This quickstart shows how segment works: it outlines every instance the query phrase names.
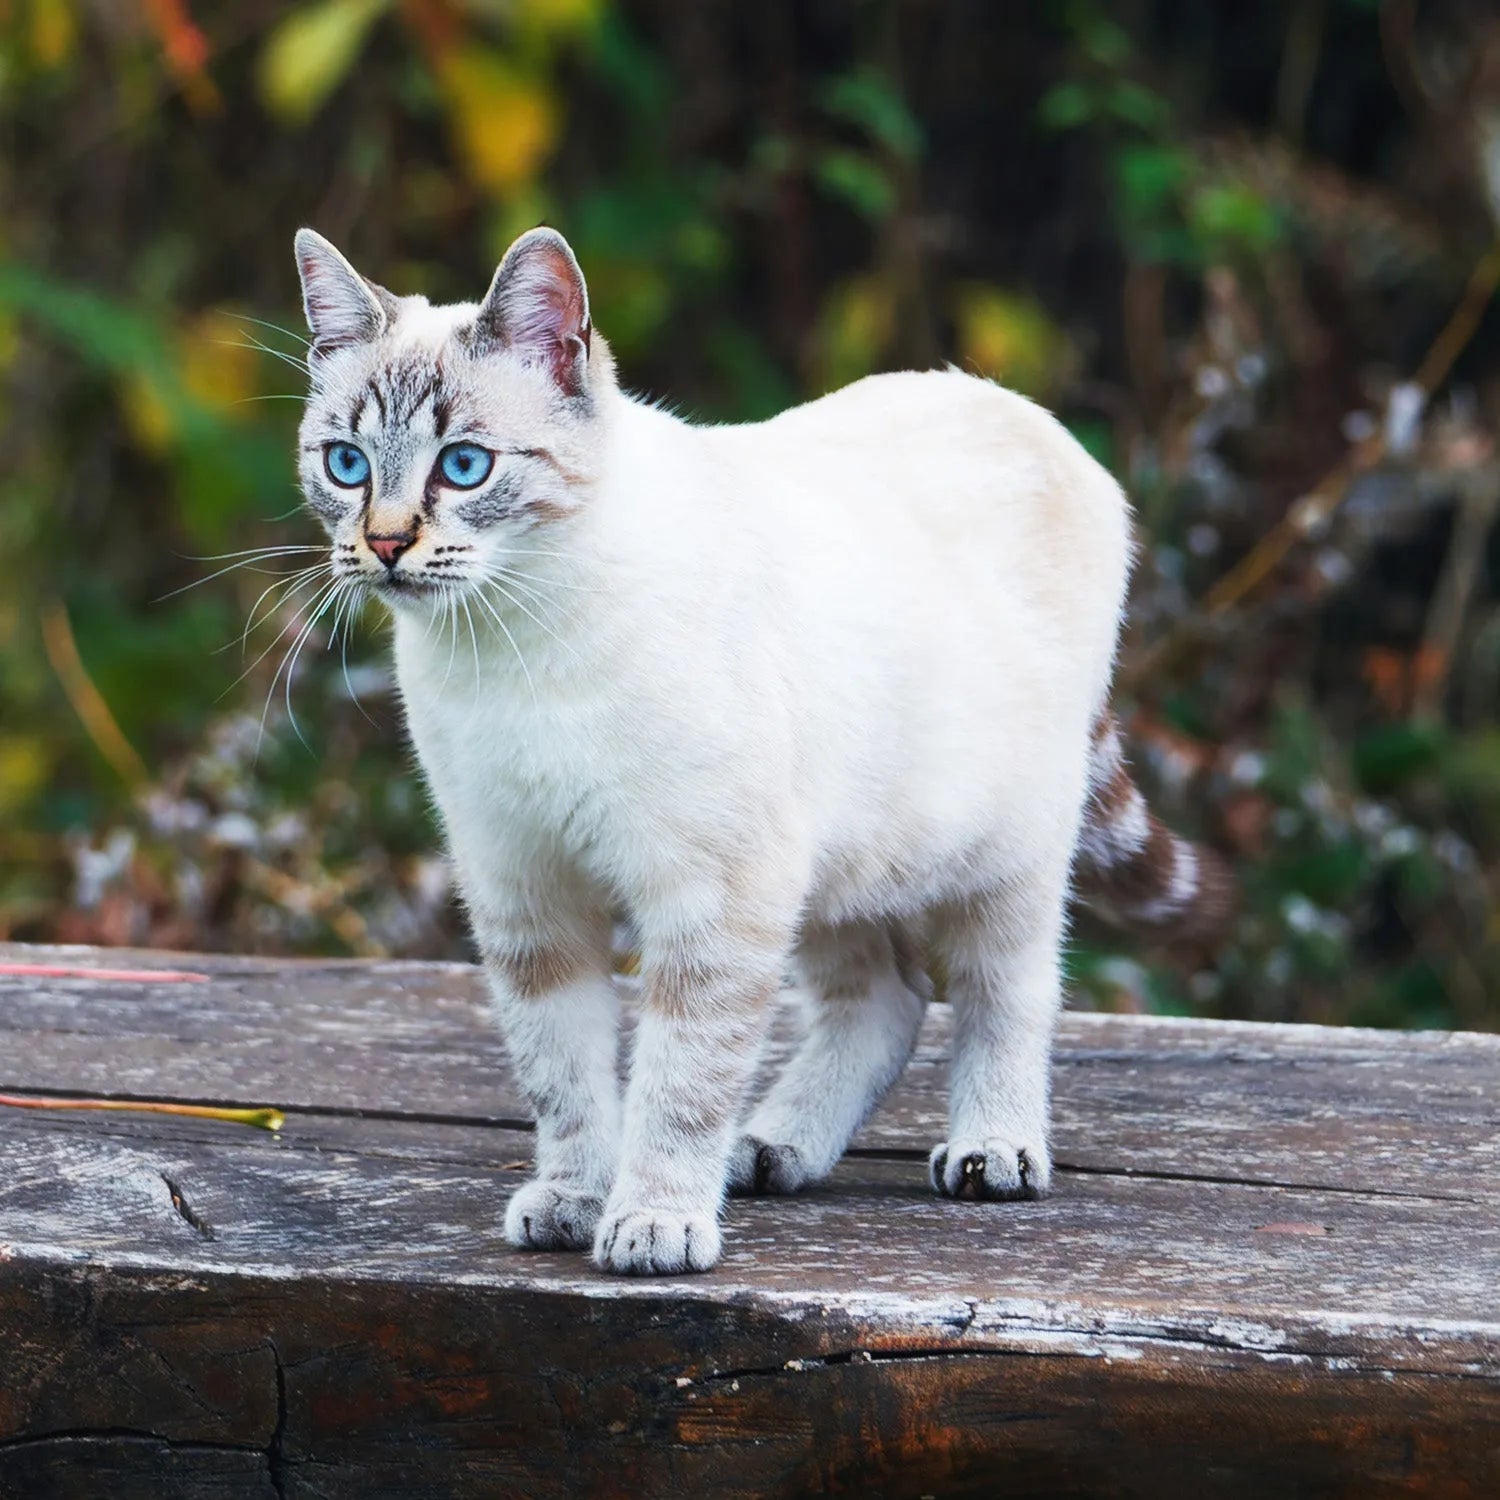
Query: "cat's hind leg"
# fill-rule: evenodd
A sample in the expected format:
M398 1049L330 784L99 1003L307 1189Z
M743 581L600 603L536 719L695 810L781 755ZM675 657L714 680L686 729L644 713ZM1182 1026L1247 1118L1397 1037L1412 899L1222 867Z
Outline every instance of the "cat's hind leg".
M933 1187L943 1196L994 1200L1038 1198L1048 1192L1052 1171L1048 1140L1051 1051L1056 1020L1061 1007L1061 956L1067 883L1066 869L1060 864L1002 884L986 894L934 913L934 945L947 973L947 990L954 1012L949 1135L931 1154L929 1169Z
M808 1027L786 1065L747 1120L730 1159L729 1190L740 1195L789 1193L828 1174L843 1154L851 1138L900 1075L911 1054L923 1016L929 987L927 977L910 961L904 936L881 923L810 927L799 941L796 958L810 1008Z

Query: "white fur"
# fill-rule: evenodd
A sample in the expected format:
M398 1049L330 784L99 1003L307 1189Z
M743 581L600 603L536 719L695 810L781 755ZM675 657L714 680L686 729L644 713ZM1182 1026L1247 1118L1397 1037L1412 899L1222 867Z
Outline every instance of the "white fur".
M702 1270L719 1256L718 1213L767 1002L802 931L837 949L899 920L924 923L946 964L958 1021L949 1140L934 1169L939 1189L999 1196L1046 1189L1047 1071L1069 874L1088 782L1090 729L1107 696L1129 560L1127 508L1118 487L1050 415L1009 391L955 372L877 376L758 425L698 428L618 392L596 338L585 415L550 409L545 373L500 356L473 374L496 441L550 448L576 477L561 490L553 469L520 470L559 492L547 518L465 530L440 506L402 566L422 570L435 547L460 539L477 553L455 600L394 596L397 673L413 739L440 808L519 1075L540 1108L538 1212L597 1213L596 1258L613 1271ZM750 1136L805 1156L806 1177L824 1173L906 1060L921 1005L887 961L871 965L863 994L819 1001L806 1045L745 1127ZM621 1132L614 1125L613 1028L603 997L606 954L590 935L611 906L627 910L640 936L648 1006L638 1031ZM524 996L506 977L506 955L560 948L589 962L553 994ZM324 369L303 433L330 432L368 370L350 358ZM439 347L473 310L421 307L402 336ZM364 577L380 575L352 517L329 525ZM409 430L407 459L424 473L438 440ZM483 574L504 565L530 580L503 599ZM592 1121L561 1143L545 1111Z

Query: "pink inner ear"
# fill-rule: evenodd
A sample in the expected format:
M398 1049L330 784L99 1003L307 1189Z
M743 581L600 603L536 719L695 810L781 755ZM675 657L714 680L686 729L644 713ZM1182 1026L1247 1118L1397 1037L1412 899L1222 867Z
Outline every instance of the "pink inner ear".
M331 266L320 256L308 255L300 259L307 313L316 347L326 352L374 337L379 328L379 311L372 296L351 282L341 266Z
M584 319L584 301L582 292L566 259L549 249L533 254L512 294L508 325L513 340L518 343L538 343L580 334Z

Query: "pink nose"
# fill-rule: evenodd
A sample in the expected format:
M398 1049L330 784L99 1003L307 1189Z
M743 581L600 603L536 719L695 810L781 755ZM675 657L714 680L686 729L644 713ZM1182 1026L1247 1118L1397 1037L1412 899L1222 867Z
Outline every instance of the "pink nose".
M367 535L366 540L371 550L387 568L393 568L400 556L412 546L416 538L414 533L404 533L397 535L381 536Z

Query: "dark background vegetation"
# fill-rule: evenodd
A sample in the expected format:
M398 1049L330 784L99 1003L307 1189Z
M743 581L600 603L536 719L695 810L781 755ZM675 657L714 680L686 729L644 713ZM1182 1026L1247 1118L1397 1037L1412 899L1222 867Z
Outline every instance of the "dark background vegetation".
M858 0L298 0L0 0L0 937L281 951L464 955L466 942L399 729L378 619L320 628L278 679L306 595L273 558L202 582L246 548L317 541L293 489L292 437L302 380L291 231L314 224L385 284L438 298L476 297L513 233L546 219L573 239L628 384L707 419L753 418L878 368L951 362L1004 379L1054 408L1131 490L1143 539L1122 688L1140 771L1169 815L1233 856L1245 890L1237 931L1217 952L1184 960L1082 924L1074 963L1079 1004L1385 1025L1500 1026L1494 895L1500 872L1500 583L1499 322L1500 28L1488 4L1412 0L1120 1Z

